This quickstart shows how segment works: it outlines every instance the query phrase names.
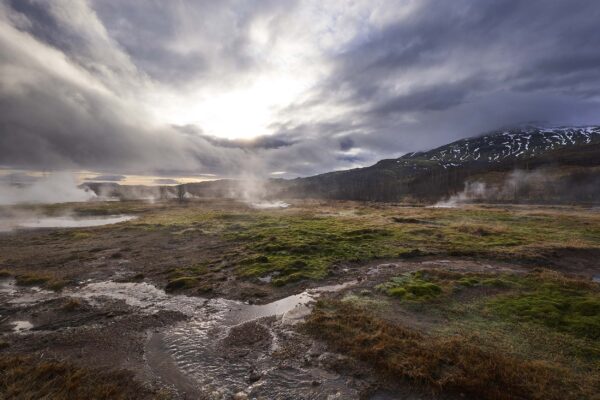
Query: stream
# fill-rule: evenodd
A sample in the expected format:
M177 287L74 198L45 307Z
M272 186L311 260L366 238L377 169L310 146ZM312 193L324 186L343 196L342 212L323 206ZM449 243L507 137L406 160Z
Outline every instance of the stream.
M14 281L5 280L0 283L0 300L13 305L27 305L66 296L83 299L93 306L101 308L106 300L120 300L142 313L153 314L162 310L182 312L188 319L162 329L148 332L144 357L150 372L164 384L173 388L184 398L198 398L201 394L212 399L250 398L279 399L358 399L358 391L348 386L345 378L323 367L320 358L335 357L331 353L315 352L313 362L307 359L314 344L296 332L292 327L310 313L312 302L322 293L340 290L356 283L352 282L310 289L264 305L253 305L221 298L211 299L181 295L170 295L148 283L117 282L109 281L83 283L77 287L56 293L33 287L22 288L14 285ZM13 321L15 333L26 334L33 326L29 321ZM296 348L299 352L296 357L284 357L285 353Z

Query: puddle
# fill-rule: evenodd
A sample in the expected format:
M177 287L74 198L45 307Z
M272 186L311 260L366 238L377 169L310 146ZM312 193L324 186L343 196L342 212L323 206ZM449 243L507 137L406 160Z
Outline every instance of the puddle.
M32 327L33 329L33 325L31 322L24 320L19 320L17 321L12 321L13 327L13 331L17 333L30 330Z
M0 279L0 303L10 304L20 306L25 306L41 302L53 298L58 297L55 292L44 290L35 286L16 286L14 278Z
M119 223L134 219L137 217L125 215L114 215L112 216L79 218L67 216L57 217L40 217L16 222L15 225L18 228L59 228L82 227L92 227Z
M93 217L75 217L71 215L58 216L54 217L48 216L0 216L0 232L9 232L16 229L56 228L64 228L91 227L114 224L129 221L137 218L136 216L124 215L97 216Z
M262 201L260 202L254 202L250 203L250 207L257 209L282 209L287 208L291 205L282 201Z

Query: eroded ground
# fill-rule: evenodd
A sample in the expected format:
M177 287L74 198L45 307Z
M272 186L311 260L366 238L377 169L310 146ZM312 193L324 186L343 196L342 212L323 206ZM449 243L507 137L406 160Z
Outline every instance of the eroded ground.
M245 398L352 398L397 399L409 398L574 399L593 398L600 390L600 296L599 291L600 213L593 209L573 207L486 206L446 209L346 202L297 201L287 209L255 210L234 201L192 201L185 203L110 202L2 209L2 215L100 216L129 215L137 217L126 222L96 227L23 229L0 233L0 355L0 395L9 398ZM311 304L319 300L309 317Z

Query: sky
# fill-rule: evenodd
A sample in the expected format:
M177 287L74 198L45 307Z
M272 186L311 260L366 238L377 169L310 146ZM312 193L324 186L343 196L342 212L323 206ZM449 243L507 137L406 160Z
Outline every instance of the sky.
M532 123L546 126L600 124L600 3L596 0L359 0L355 1L301 0L0 0L0 156L1 180L32 176L47 171L72 171L89 179L128 182L129 177L145 177L144 182L164 183L252 175L290 178L368 165L412 151L423 150L502 127Z

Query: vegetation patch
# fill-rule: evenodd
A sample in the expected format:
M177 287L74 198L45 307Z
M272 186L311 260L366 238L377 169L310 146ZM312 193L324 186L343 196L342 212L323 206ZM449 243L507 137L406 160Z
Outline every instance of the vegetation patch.
M33 274L27 274L17 275L15 278L15 283L20 286L40 286L46 289L55 291L59 291L69 284L69 281L61 278L55 277L48 275L43 275L37 274L31 273Z
M325 341L335 350L355 357L370 364L382 374L396 380L404 378L436 389L466 394L475 398L501 400L516 399L575 399L588 398L593 388L585 387L569 371L549 362L516 358L499 349L484 348L464 337L428 336L401 325L392 324L376 317L371 313L348 302L330 301L320 301L305 324L306 329L313 335Z
M145 388L134 379L131 373L124 371L108 371L96 369L81 368L68 363L51 360L45 360L29 356L5 355L0 358L0 398L9 399L86 399L109 400L149 399L154 397L152 392Z
M264 214L260 223L248 223L247 219L237 220L241 226L227 233L227 238L243 243L247 252L251 255L239 261L241 275L257 277L273 273L278 275L271 282L277 286L301 279L320 279L327 275L332 264L340 262L359 262L381 257L395 257L405 250L400 244L392 231L386 228L369 226L363 222L358 224L350 219L327 217L319 217L303 214L277 216Z
M192 288L198 284L198 279L195 277L180 277L172 280L168 282L165 288L167 292Z
M80 231L77 231L70 233L72 239L79 240L89 239L89 238L93 237L93 234L90 232Z
M75 298L69 298L69 299L62 307L63 310L69 312L75 311L81 308L82 304L80 300Z
M21 275L16 275L16 284L20 286L35 286L42 285L46 283L51 280L51 277L42 275L34 274L25 274Z
M502 317L521 322L530 322L542 324L552 329L591 339L600 339L600 292L596 290L588 290L572 285L561 285L556 282L545 280L537 281L533 280L531 286L515 294L504 295L487 303L487 310Z
M429 277L421 271L417 271L404 274L400 276L392 278L387 282L377 286L377 289L386 293L387 295L399 298L404 300L419 301L424 301L433 299L442 294L443 291L441 286L431 281Z

